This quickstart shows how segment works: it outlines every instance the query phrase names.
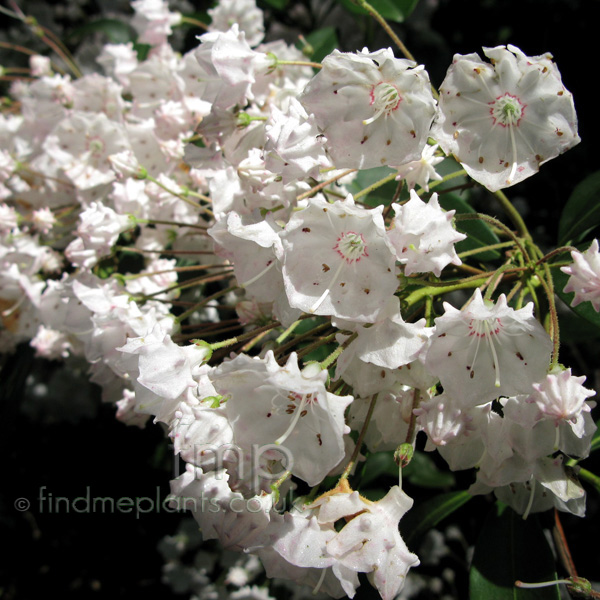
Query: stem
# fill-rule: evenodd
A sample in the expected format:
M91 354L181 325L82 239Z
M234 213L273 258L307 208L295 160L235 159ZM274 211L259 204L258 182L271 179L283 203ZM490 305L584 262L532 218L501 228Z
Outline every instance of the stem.
M429 191L434 188L445 183L446 182L453 179L467 174L464 169L459 169L461 170L456 171L445 176L440 180L435 181L429 184ZM421 196L428 193L423 187L417 191L417 195Z
M579 252L576 247L569 246L565 246L553 250L541 258L537 261L536 265L542 264L543 262L547 262L553 257L563 253L570 252Z
M405 442L413 445L416 433L416 423L417 415L414 414L414 410L418 407L421 397L421 390L415 388L413 395L413 400L412 404L411 417L408 430L406 435Z
M358 337L358 333L355 332L350 336L333 352L323 361L320 363L321 369L327 369L334 363L335 363L343 351Z
M188 16L181 15L181 21L179 21L183 24L184 23L196 26L197 27L206 31L208 31L208 25L198 20Z
M168 193L201 210L204 210L204 207L200 204L186 197L184 194L176 192L172 190L155 178L148 174L146 178Z
M438 286L430 286L424 287L411 293L405 300L409 307L426 297L444 294L463 289L470 289L478 287L484 283L490 276L489 272L482 276L476 276L459 283L437 287Z
M155 271L149 271L137 273L135 274L125 275L117 274L112 276L114 276L121 280L126 281L134 280L146 277L151 277L158 275L176 272L184 272L201 270L205 270L213 268L222 268L230 265L224 264L218 264L216 265L195 265L178 267L174 267L170 269Z
M599 494L600 492L600 477L589 471L581 467L578 473L579 478L588 483L594 487Z
M503 223L491 216L480 213L462 213L454 216L455 220L459 221L468 220L481 220L495 226L503 232L514 241L523 255L527 263L531 263L531 259L527 251L519 238ZM531 240L528 236L526 240ZM529 234L527 231L527 237Z
M208 229L208 226L198 225L174 221L153 219L143 219L134 217L136 224L146 224L157 225L155 224L169 225L177 227L187 227L195 229L199 229L205 231Z
M196 304L186 311L180 315L175 319L176 323L181 323L200 308L207 304L210 300L216 299L239 288L236 284L235 286L231 286L212 295L205 298L200 302Z
M242 341L253 338L258 334L268 331L280 326L282 324L278 321L272 321L272 322L262 327L253 330L244 334L219 342L210 345L213 351L222 348L234 345Z
M282 65L303 66L307 66L319 69L323 66L319 63L308 61L281 60L277 59L276 66Z
M514 207L506 195L500 190L494 193L494 194L515 226L520 236L530 241L532 240L531 236L523 219L518 211Z
M322 332L330 328L331 326L330 322L326 322L300 335L295 337L294 339L280 347L275 351L275 355L279 357L283 355L291 348L292 348L300 342L304 340Z
M391 173L391 174L374 183L353 195L355 200L363 196L368 195L372 191L382 186L391 181L395 180L398 174L396 173Z
M365 436L374 410L378 394L375 394L372 398L369 407L363 426L361 430L351 457L338 482L338 487L343 480L347 480L356 462Z
M317 185L296 197L297 202L298 201L308 197L321 190L329 185L346 176L357 171L357 169L349 169Z
M499 283L505 271L510 267L511 263L507 262L495 271L487 286L486 292L483 299L486 300L491 300L491 297Z
M506 242L502 242L481 247L462 252L458 254L459 258L464 258L481 253L488 251L493 250L509 247L514 245L514 241L508 241Z

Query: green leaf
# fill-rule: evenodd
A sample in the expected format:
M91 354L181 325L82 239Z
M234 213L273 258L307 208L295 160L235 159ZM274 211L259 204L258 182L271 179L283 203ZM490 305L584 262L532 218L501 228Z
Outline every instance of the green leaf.
M430 529L436 526L445 518L454 512L469 501L473 496L467 491L460 491L441 494L416 505L404 516L400 523L400 528L404 541L410 546L416 547L420 538Z
M387 20L397 22L401 22L410 15L416 6L419 0L369 0L369 4L383 17ZM339 0L342 5L349 11L355 14L368 15L368 11L362 8L350 0Z
M338 47L338 38L334 27L324 27L326 28L319 29L305 36L307 42L312 47L312 51L309 55L312 61L319 62L326 56L330 54L334 49ZM302 50L303 46L299 41L296 45L298 49Z
M85 24L80 27L73 29L69 34L69 38L81 39L88 36L99 33L104 34L112 44L125 43L136 40L137 34L131 26L124 22L114 19L99 19Z
M456 222L455 226L458 231L467 235L468 237L455 245L456 252L459 253L494 244L499 243L500 240L486 223L478 220L472 221L464 221ZM472 213L476 212L467 202L457 195L452 193L446 193L438 197L439 205L446 210L455 210L457 214ZM475 260L482 261L489 261L501 258L500 252L496 250L486 250L472 256Z
M470 573L470 600L560 600L558 585L532 589L517 588L514 584L518 580L528 583L534 583L555 580L556 576L553 556L543 531L534 514L524 520L510 508L498 502L492 510L485 523L475 547Z
M415 451L412 460L403 470L403 478L407 479L411 484L421 487L437 489L450 487L455 484L455 477L450 471L442 471L436 466L431 454L420 451Z
M277 10L281 10L285 9L289 2L289 0L263 0L263 3Z
M359 171L350 185L347 186L348 191L354 195L362 190L392 174L395 171L386 166L383 166ZM366 196L362 196L359 200L370 206L386 205L390 204L398 185L396 181L391 181L374 190Z
M375 481L386 475L397 478L399 473L399 467L395 462L393 456L393 451L387 452L375 452L370 454L364 464L361 470L362 473L360 481L361 489Z
M559 245L565 245L580 238L600 223L600 170L587 177L575 187L562 212L559 222Z
M600 334L600 313L596 312L589 301L584 302L574 307L571 304L575 294L573 293L565 293L563 290L567 283L569 276L561 271L560 269L555 267L551 269L556 293L574 313L587 322L593 326L588 333L588 340L591 336Z

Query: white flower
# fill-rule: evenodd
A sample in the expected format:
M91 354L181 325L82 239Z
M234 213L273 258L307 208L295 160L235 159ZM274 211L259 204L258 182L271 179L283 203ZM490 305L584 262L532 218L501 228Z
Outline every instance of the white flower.
M284 248L283 275L289 304L306 312L322 315L333 315L358 322L374 322L397 288L394 257L387 241L382 214L382 206L369 210L355 205L352 196L332 204L320 198L311 199L306 208L294 213L281 236Z
M317 124L327 138L327 148L337 168L343 167L363 169L385 165L400 164L420 158L435 114L435 102L432 95L428 75L422 66L415 66L415 62L395 58L390 48L373 52L343 53L336 50L322 61L322 68L309 83L300 99L308 112L314 114Z
M207 11L211 18L210 30L227 31L233 23L237 23L239 27L240 31L244 32L248 45L255 46L261 42L264 36L263 12L256 5L255 0L220 0L215 7Z
M439 113L431 135L448 154L454 154L471 177L492 191L511 186L536 173L541 165L580 142L577 132L577 119L571 93L563 86L560 74L549 54L528 58L516 46L483 48L492 64L485 62L476 54L456 55L440 88Z
M216 390L224 396L230 396L226 402L227 414L233 429L236 444L249 449L254 444L262 445L271 444L283 447L281 452L275 448L266 452L272 453L275 460L291 458L291 464L286 465L287 469L311 485L319 483L345 456L343 435L350 432L344 422L344 410L352 400L351 396L337 396L326 391L325 386L328 371L310 366L301 371L298 366L296 354L292 353L285 366L281 368L275 360L272 351L268 351L265 360L250 359L243 354L217 368L212 378Z
M600 256L598 240L594 239L590 247L583 253L576 251L571 252L573 264L562 268L561 271L571 276L570 277L563 291L566 293L575 293L571 306L576 306L581 303L589 300L596 312L600 311Z
M404 179L408 188L412 190L417 184L427 192L429 189L428 182L431 180L442 180L442 176L437 173L435 169L436 165L444 160L444 156L434 156L439 145L425 145L420 159L415 161L411 161L401 165L393 167L399 172L395 180L400 181Z
M585 421L582 413L589 412L595 403L586 402L586 398L596 395L594 391L584 387L585 376L578 377L572 376L570 368L564 371L549 373L542 382L533 384L534 392L526 401L533 403L539 408L539 419L551 419L557 427L564 422L568 422L576 435L581 438L584 434Z
M502 395L506 396L530 393L532 384L545 376L550 360L552 341L538 321L534 318L532 302L517 311L508 306L505 295L501 295L495 305L483 299L478 288L466 309L460 311L444 302L445 314L436 319L436 331L431 338L425 361L427 368L439 378L444 389L453 399L460 402L460 408L484 404Z
M458 265L462 264L454 249L454 244L464 239L465 235L456 231L451 224L455 211L443 211L438 202L438 195L433 193L428 203L424 203L412 189L410 195L410 199L405 205L391 204L395 212L394 227L388 234L388 238L395 251L398 261L405 265L405 274L409 275L416 272L433 272L436 276L440 275L443 268L449 264Z

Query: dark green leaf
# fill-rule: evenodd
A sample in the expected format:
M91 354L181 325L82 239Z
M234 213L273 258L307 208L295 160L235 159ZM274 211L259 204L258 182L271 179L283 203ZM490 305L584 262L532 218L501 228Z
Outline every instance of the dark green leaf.
M574 293L565 293L563 290L567 283L569 276L561 271L559 268L551 268L554 283L555 291L561 299L577 315L593 326L588 333L588 340L590 336L600 334L600 314L596 312L589 301L584 302L574 307L570 305L574 297Z
M397 22L401 22L412 13L419 0L369 0L369 4L383 17L387 20ZM339 0L346 9L355 14L368 15L368 11L362 8L350 0Z
M359 485L363 488L375 481L386 475L396 478L398 478L399 468L395 462L393 456L393 452L378 452L370 454L361 469L362 473Z
M115 19L100 19L83 25L70 32L69 37L79 39L98 33L104 34L110 42L116 44L129 42L135 40L137 35L134 29L126 23Z
M334 49L338 47L338 41L336 32L333 27L326 27L315 31L305 36L305 39L312 48L312 52L309 56L312 61L319 62L326 56L331 53ZM300 42L296 44L298 48L302 50L302 45Z
M466 221L456 222L455 226L458 231L467 235L468 237L455 245L456 252L459 253L489 245L495 244L500 242L499 238L495 235L488 225L482 221ZM457 214L476 212L467 202L457 195L452 193L441 194L438 199L440 206L446 210L455 210ZM480 261L488 261L500 258L501 256L500 252L496 250L487 250L480 253L473 255L474 259Z
M577 185L567 202L562 212L559 223L559 244L564 245L577 240L600 223L600 170L585 178Z
M264 4L268 5L269 6L278 10L283 10L288 5L289 1L290 0L263 0Z
M390 167L383 166L359 171L353 181L347 188L350 193L355 194L390 175L394 172ZM374 190L366 196L362 196L359 200L370 206L389 205L393 197L398 184L393 180Z
M403 518L400 523L400 528L404 539L409 546L417 547L420 538L430 529L436 526L445 518L454 512L470 500L473 496L467 491L460 491L441 494L414 506Z
M412 459L408 466L403 469L403 478L407 479L411 484L421 487L432 488L437 489L451 487L455 482L455 477L451 472L438 470L430 453L415 451Z
M470 600L559 600L560 596L557 585L533 589L516 588L514 584L517 580L532 583L555 580L556 576L553 556L543 531L534 515L524 520L511 509L501 503L497 503L488 517L476 544L470 572Z

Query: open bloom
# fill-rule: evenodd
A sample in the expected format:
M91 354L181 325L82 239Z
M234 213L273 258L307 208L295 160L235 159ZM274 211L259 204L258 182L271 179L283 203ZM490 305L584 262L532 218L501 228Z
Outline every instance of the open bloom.
M336 166L363 169L392 164L397 165L420 159L435 113L435 102L431 92L428 74L422 66L416 66L414 62L394 57L390 48L372 52L364 51L356 53L343 53L336 50L322 61L322 69L309 83L300 99L308 112L314 114L316 122L327 139L327 148Z
M440 89L439 113L431 135L448 154L454 154L471 177L492 191L511 186L536 173L540 165L564 152L580 141L577 131L577 119L571 93L563 86L560 74L550 54L528 58L516 47L510 45L483 49L492 64L485 62L475 53L464 55L456 54Z
M549 366L552 344L550 337L533 315L532 302L517 311L508 306L505 295L501 295L495 305L483 299L477 288L467 308L461 311L444 302L445 314L436 319L436 332L431 338L425 361L428 369L438 377L446 392L465 407L480 405L499 397L531 392L532 385L544 377Z
M373 209L365 209L354 204L353 198L350 194L345 200L331 204L321 198L313 198L303 210L295 212L281 235L284 249L283 274L287 296L291 306L318 315L333 315L358 322L374 322L396 289L395 261L386 235L381 206Z

